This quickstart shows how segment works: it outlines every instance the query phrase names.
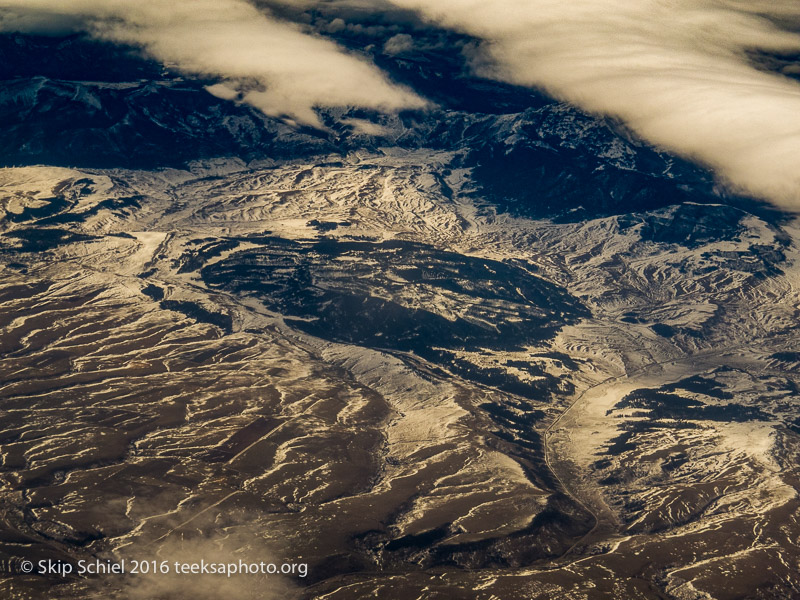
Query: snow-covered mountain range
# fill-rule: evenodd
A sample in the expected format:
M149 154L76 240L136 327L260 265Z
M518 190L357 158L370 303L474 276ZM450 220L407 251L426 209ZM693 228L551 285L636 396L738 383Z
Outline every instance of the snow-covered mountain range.
M15 35L2 37L2 52L19 68L0 82L0 355L1 561L221 557L308 563L308 576L201 580L159 575L86 578L0 573L0 588L8 598L265 598L525 598L789 598L800 594L798 500L800 228L790 215L720 189L707 172L637 140L622 125L513 87L459 74L456 81L474 105L447 94L448 69L431 76L423 55L394 58L392 69L438 96L435 110L385 115L350 108L319 111L327 130L301 128L207 93L208 82L180 77L121 50L73 38L55 40ZM51 56L56 45L63 62L46 71L36 56Z

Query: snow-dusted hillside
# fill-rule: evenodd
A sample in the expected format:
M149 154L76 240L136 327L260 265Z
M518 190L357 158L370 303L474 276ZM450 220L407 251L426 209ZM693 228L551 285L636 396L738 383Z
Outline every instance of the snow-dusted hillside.
M386 147L303 160L246 163L238 159L197 162L191 168L140 171L25 167L0 170L0 312L3 505L5 555L55 558L134 557L145 548L172 554L179 540L204 540L210 549L309 562L309 578L286 580L291 593L306 598L429 597L569 598L733 598L725 590L773 590L777 598L797 592L797 375L798 229L727 204L686 203L596 218L544 219L500 209L483 194L482 176L456 151ZM16 577L0 582L9 598L27 598L52 587L52 597L85 598L100 581ZM146 578L135 586L162 586L179 598L181 582ZM106 592L135 584L106 580ZM259 542L242 547L243 532Z

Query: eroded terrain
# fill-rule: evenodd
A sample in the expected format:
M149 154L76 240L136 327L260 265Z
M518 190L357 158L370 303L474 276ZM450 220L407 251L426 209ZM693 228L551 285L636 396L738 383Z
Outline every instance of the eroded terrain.
M730 205L682 204L645 212L559 223L502 213L481 200L473 174L451 153L392 150L351 155L345 160L244 167L237 162L198 164L193 171L101 171L30 167L0 171L2 223L0 274L3 556L8 558L169 557L188 551L308 562L309 576L269 580L276 597L331 598L786 598L798 593L797 404L797 232L790 222L777 223ZM0 582L6 597L219 597L232 582L147 578L73 578L13 576ZM236 595L263 598L264 581L236 580Z

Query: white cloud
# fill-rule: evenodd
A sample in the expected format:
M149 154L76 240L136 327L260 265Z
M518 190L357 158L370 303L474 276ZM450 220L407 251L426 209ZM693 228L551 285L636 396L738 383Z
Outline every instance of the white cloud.
M340 120L341 123L350 127L351 127L354 133L369 136L387 136L391 135L391 130L379 124L367 120L355 118L345 118Z
M800 37L776 25L796 27L800 22L800 1L787 0L497 0L490 2L471 0L391 0L396 6L417 11L436 23L483 39L493 65L490 76L518 84L542 87L550 93L594 112L618 117L651 142L711 166L731 187L790 208L800 208L800 85L792 80L755 69L747 56L750 51L800 52Z
M287 116L304 124L321 125L313 108L323 106L356 106L390 111L424 106L424 102L412 92L389 82L379 69L328 41L301 31L297 26L273 19L244 0L69 0L0 0L0 31L18 30L50 33L61 29L86 30L97 38L139 46L153 57L185 72L222 79L224 87L215 86L211 91L223 96L241 96L244 101L273 116ZM246 89L240 90L240 81L247 81Z
M385 54L394 55L400 54L407 52L413 48L413 38L407 34L396 34L385 42L383 49Z

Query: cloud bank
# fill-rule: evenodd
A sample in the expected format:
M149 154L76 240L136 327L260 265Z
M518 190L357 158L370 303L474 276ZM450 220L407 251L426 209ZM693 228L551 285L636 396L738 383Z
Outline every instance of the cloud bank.
M800 25L800 2L789 0L574 0L498 0L491 2L473 0L392 0L398 7L414 10L439 25L482 38L492 69L481 74L521 85L541 87L555 96L594 112L619 118L648 141L711 167L735 191L768 199L784 207L800 209L800 85L793 80L756 69L750 59L751 52L800 53L800 36L788 30Z
M241 100L272 116L287 116L303 124L321 126L313 108L323 106L354 106L388 111L424 107L424 102L412 92L389 82L379 69L328 41L306 33L293 24L277 20L243 0L69 0L0 0L0 31L23 31L49 34L82 29L99 39L141 47L152 57L183 72L221 79L220 83L210 87L209 91L223 98Z

